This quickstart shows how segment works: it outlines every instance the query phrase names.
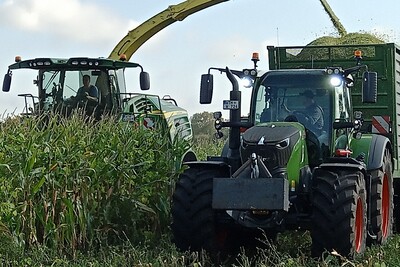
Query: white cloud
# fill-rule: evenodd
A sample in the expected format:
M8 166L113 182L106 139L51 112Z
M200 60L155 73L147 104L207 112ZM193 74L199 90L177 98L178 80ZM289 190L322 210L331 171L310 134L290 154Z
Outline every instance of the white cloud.
M65 38L76 41L77 43L84 42L88 43L99 42L114 42L127 33L128 30L139 24L132 20L125 19L120 18L111 11L94 4L86 3L76 0L7 0L0 5L0 25L11 28L15 27L23 31L49 34L59 38Z

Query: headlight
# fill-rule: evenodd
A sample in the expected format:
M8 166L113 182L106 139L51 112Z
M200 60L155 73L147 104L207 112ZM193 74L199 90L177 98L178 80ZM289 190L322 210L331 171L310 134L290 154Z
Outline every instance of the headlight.
M246 88L248 88L252 87L253 83L252 79L248 77L245 77L241 79L241 85L245 87Z
M341 85L342 81L342 79L340 77L336 76L332 76L330 80L331 85L335 87L337 87Z

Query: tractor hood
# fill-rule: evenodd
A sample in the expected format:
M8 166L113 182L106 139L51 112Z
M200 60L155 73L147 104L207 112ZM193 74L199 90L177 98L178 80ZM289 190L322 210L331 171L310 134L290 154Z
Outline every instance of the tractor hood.
M263 124L260 124L247 130L243 135L243 140L248 144L277 144L293 137L294 142L298 140L299 134L300 129L291 124L273 123L267 123Z
M302 136L305 136L304 131L304 127L298 123L280 122L274 122L272 123L267 123L259 124L249 129L244 133L242 138L241 153L242 161L244 162L248 160L253 152L254 153L262 157L263 161L271 172L277 171L282 172L282 170L287 168L288 163L295 150L298 150L299 144Z

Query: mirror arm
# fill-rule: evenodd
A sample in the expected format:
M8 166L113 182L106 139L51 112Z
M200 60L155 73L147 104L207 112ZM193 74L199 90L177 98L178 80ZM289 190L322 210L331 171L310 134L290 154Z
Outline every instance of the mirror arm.
M208 74L212 73L211 72L211 70L215 70L220 72L220 74L225 73L226 73L226 69L225 68L221 68L211 67L208 70ZM243 71L234 70L230 70L232 73L233 74L237 76L237 77L241 79L245 76L243 72Z
M344 77L346 77L350 74L358 71L364 68L365 68L366 71L368 71L368 66L366 65L357 65L357 66L349 68L344 70Z

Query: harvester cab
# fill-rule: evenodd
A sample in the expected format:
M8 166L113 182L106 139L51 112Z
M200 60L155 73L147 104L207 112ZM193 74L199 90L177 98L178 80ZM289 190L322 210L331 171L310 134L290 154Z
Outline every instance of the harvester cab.
M94 113L97 117L105 113L113 113L121 111L122 103L122 95L126 93L124 70L127 68L136 68L140 69L140 86L142 90L148 90L150 87L149 73L143 71L142 66L136 63L117 61L101 58L72 58L66 59L44 58L39 58L22 61L20 57L16 57L16 63L9 66L8 71L4 78L3 85L3 92L9 92L11 85L12 71L19 69L30 69L38 71L37 79L33 80L37 88L37 95L30 93L20 94L25 100L24 115L39 115L48 112L60 112L68 115L74 108L83 107L90 113Z
M230 111L229 122L221 119L221 112L214 113L216 136L220 136L222 127L229 127L228 151L220 156L208 157L208 161L188 163L189 168L182 174L177 184L172 209L173 221L172 228L177 246L183 250L201 248L214 252L226 251L231 244L245 244L242 233L249 236L261 229L270 237L276 237L276 233L289 229L310 229L313 242L312 253L319 256L325 250L335 250L345 255L353 255L364 251L367 239L384 242L389 234L382 235L382 222L375 218L374 211L368 208L375 195L367 200L367 183L371 192L377 190L369 179L382 179L380 174L372 172L383 165L371 163L372 157L381 158L377 162L391 161L385 154L388 139L383 136L368 135L361 132L363 120L361 112L353 111L350 94L351 87L357 81L353 77L362 76L362 97L364 103L375 103L377 95L377 73L368 71L365 65L358 64L353 68L328 67L324 69L294 69L263 71L257 70L257 61L253 55L254 68L238 71L227 68L212 68L201 77L200 103L211 103L213 88L213 76L209 71L216 70L225 73L232 84L230 99L223 101L223 108ZM241 117L241 94L236 77L250 81L252 92L249 118L244 122ZM192 228L183 224L186 215L193 223ZM184 202L184 195L190 196L196 203ZM192 214L210 214L206 217L192 218ZM384 222L390 228L392 222L390 218ZM392 208L388 205L386 214L392 214ZM190 209L185 203L192 203Z

